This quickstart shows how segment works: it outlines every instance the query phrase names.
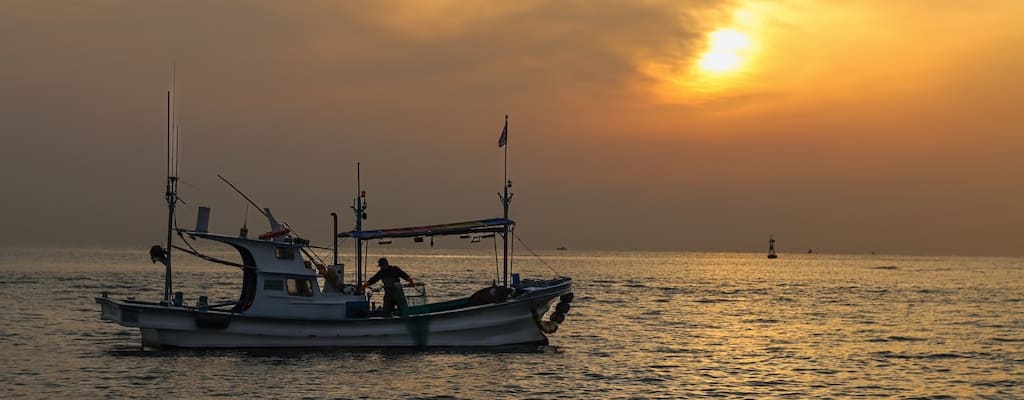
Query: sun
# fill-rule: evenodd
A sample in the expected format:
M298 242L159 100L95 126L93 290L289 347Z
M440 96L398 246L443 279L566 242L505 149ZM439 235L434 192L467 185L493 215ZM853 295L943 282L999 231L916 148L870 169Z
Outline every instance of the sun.
M731 19L721 19L721 24L704 33L703 40L699 40L696 48L694 40L680 41L680 47L671 56L652 59L643 65L644 73L653 78L652 90L659 101L676 104L706 104L714 101L755 92L767 84L762 80L768 59L765 49L775 42L771 36L763 15L772 15L773 9L767 6L751 4L733 11Z
M745 34L736 30L730 29L722 29L712 32L709 36L709 50L701 56L698 64L703 71L714 73L723 73L738 70L743 64L743 54L751 46L749 37Z

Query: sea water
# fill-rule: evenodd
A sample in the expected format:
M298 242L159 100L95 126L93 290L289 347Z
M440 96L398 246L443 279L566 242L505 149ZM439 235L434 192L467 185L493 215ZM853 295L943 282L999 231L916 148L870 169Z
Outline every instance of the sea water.
M920 257L872 255L783 254L771 261L764 254L554 251L515 258L515 269L524 279L562 275L574 277L575 302L548 346L510 351L349 351L336 349L143 351L138 330L100 321L95 297L106 291L116 298L160 299L164 267L149 263L147 250L2 248L0 258L0 398L514 398L518 399L661 398L838 398L863 397L943 398L954 397L1024 398L1024 258ZM388 257L426 285L432 301L455 298L491 284L499 268L492 253L437 250L418 252L389 249ZM190 305L203 295L212 303L238 298L240 273L237 269L178 257L173 282Z

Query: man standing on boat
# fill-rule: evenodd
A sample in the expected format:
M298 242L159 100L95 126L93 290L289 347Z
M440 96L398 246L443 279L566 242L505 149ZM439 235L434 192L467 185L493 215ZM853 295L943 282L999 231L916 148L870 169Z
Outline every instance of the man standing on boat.
M378 260L379 271L374 275L360 287L360 292L364 292L366 288L378 281L383 281L384 297L383 310L385 315L392 316L396 307L404 315L407 306L405 303L404 293L401 286L400 278L406 280L412 286L414 283L413 279L399 267L394 265L390 265L387 259L383 257Z

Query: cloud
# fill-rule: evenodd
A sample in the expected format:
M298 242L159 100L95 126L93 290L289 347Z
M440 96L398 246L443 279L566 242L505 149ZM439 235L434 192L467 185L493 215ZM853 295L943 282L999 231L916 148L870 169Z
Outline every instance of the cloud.
M323 10L322 15L347 14L345 23L333 24L317 23L316 43L310 46L310 63L333 75L332 81L343 80L345 84L372 86L376 90L429 90L468 95L479 93L523 93L530 98L559 99L566 102L607 103L608 96L637 96L635 84L651 79L642 68L649 60L695 57L705 30L715 23L699 18L722 9L726 5L712 2L597 2L528 1L493 6L473 3L449 2L376 3L368 7L349 5L343 10Z
M767 3L712 1L406 1L374 2L179 1L7 2L0 19L0 118L4 123L4 146L0 146L0 185L14 194L0 198L1 209L18 211L0 242L44 240L127 240L159 229L163 171L164 99L172 64L176 64L179 118L184 127L184 164L190 200L238 204L213 176L222 172L264 201L303 226L313 226L351 194L353 163L361 161L374 198L373 224L430 223L493 212L493 187L502 172L495 143L504 115L510 113L518 212L541 231L557 220L600 234L610 218L623 234L599 243L612 245L624 236L640 238L624 247L649 244L649 225L678 226L695 220L726 249L732 226L755 231L779 218L801 219L790 225L808 232L830 228L799 210L813 209L817 215L871 215L864 201L891 215L915 211L918 199L939 202L934 210L974 209L964 217L926 213L920 217L977 227L977 222L1010 215L1022 197L1003 183L1019 181L1020 124L1019 55L1018 2L965 6L949 2L826 4L803 0ZM700 94L693 91L692 65L706 49L708 33L721 28L746 29L758 51L749 69ZM960 186L943 181L953 174L973 190L1008 200L988 208L978 200L953 198ZM977 236L980 248L1003 251L1008 230ZM709 242L664 231L659 243L699 248ZM944 239L910 231L920 249ZM857 232L858 218L831 221ZM82 228L117 229L82 238ZM296 205L296 193L317 192ZM777 214L761 212L759 204L770 204ZM81 229L64 230L65 220Z

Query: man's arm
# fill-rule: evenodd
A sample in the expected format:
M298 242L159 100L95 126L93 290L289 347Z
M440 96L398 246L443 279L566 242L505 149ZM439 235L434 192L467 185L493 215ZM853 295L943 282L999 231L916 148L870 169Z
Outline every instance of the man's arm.
M358 293L362 293L365 292L366 288L380 280L380 275L381 271L380 270L367 281L361 285L360 285L358 289Z
M382 270L378 270L370 279L366 281L365 286L369 286L372 285L377 282L381 279L380 275L381 275Z
M413 279L403 270L399 268L398 267L399 276L405 280L411 283L413 282Z

